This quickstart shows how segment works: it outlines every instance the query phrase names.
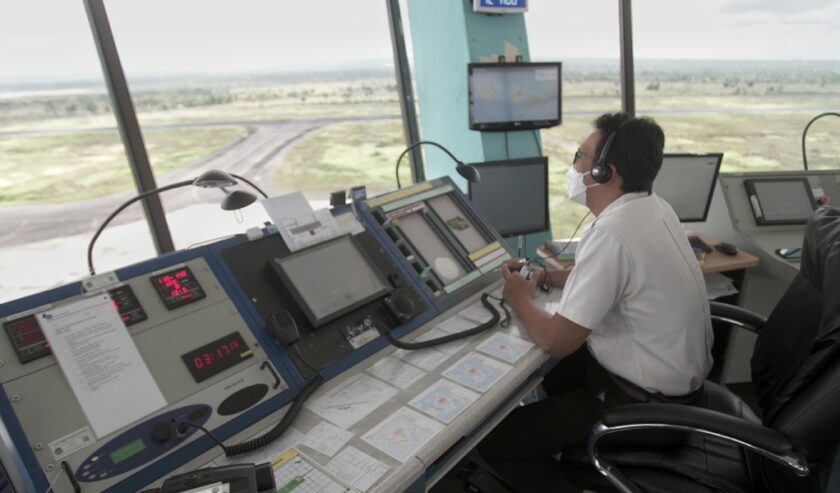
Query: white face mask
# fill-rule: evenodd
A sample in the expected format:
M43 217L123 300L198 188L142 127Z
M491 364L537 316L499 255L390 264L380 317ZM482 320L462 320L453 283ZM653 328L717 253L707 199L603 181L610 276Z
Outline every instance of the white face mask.
M587 186L584 182L584 177L591 172L581 173L572 166L569 169L566 174L568 187L568 195L571 200L582 205L586 206L586 189L597 186L600 184L595 184Z

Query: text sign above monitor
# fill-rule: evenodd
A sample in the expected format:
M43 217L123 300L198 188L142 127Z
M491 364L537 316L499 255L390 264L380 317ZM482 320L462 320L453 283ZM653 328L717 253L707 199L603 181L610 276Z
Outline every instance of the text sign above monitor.
M561 63L473 63L468 65L469 121L470 129L484 131L501 131L546 128L558 125L561 121Z
M706 220L713 195L723 155L719 153L707 154L664 154L661 168L653 183L653 192L668 202L673 208L681 222L702 222Z
M475 207L499 233L502 237L507 237L545 231L549 230L548 189L548 160L544 157L529 158L473 163L478 168L482 178L479 183L469 183L469 196Z
M474 12L507 13L523 13L527 11L527 0L473 0L473 8Z

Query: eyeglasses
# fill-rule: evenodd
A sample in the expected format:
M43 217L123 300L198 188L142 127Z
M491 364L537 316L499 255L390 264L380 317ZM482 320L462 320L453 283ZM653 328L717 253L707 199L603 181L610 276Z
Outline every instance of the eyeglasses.
M575 164L580 158L585 157L594 160L595 156L591 154L585 152L578 148L575 153L574 155L573 164Z

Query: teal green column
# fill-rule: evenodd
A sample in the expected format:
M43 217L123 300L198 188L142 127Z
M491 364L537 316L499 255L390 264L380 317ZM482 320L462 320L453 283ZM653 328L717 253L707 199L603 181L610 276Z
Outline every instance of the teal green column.
M414 59L414 75L422 140L434 140L446 147L460 160L468 163L534 156L541 155L541 145L538 131L493 132L478 132L469 129L467 78L467 65L471 62L495 62L502 56L512 63L518 54L525 62L530 61L524 18L524 14L486 14L472 12L472 2L463 0L407 0ZM455 173L455 164L443 153L432 146L424 146L425 170L427 180L448 174L466 192L466 181ZM522 255L533 257L538 246L552 236L550 232L528 235L525 239ZM515 237L508 242L516 250L518 241Z

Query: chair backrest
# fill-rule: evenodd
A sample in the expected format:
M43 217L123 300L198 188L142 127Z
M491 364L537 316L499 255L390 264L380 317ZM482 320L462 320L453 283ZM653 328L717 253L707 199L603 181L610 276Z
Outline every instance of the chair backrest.
M811 460L819 460L840 438L840 421L836 416L840 398L840 209L824 207L814 212L806 225L800 271L770 315L757 341L751 363L753 384L758 394L764 424L785 433Z

